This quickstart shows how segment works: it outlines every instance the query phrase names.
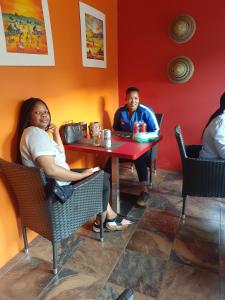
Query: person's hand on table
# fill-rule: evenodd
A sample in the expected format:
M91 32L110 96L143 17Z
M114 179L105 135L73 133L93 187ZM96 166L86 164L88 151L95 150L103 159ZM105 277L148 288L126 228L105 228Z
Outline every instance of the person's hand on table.
M128 132L118 131L113 131L113 135L123 138L131 138L132 137L132 133Z

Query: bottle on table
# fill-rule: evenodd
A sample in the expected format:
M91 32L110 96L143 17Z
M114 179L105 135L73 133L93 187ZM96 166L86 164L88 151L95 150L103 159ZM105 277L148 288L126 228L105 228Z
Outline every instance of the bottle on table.
M87 122L83 121L78 123L80 124L80 129L84 138L87 138Z
M140 132L147 132L147 124L144 122L143 121L140 125Z

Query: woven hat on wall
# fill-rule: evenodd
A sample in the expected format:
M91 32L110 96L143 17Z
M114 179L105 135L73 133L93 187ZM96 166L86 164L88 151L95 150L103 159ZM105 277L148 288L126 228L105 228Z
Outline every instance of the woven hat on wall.
M171 61L168 66L168 76L170 81L174 83L184 83L190 80L193 75L194 71L194 65L192 61L187 57L183 56L179 56L171 60Z
M196 25L195 21L192 16L186 15L178 15L180 16L176 16L174 20L172 22L170 27L170 31L169 33L172 40L177 43L184 43L188 41L192 38L194 34L196 29Z

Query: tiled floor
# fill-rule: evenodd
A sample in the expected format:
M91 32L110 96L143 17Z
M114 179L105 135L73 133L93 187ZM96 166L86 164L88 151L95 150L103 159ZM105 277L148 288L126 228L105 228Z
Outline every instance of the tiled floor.
M21 253L7 266L7 271L0 278L0 300L6 300L20 299L25 300L33 299L88 300L94 299L101 300L115 300L125 287L132 287L135 291L136 300L158 299L163 300L221 300L225 298L225 202L214 199L192 197L187 199L187 217L184 224L180 221L181 199L181 177L179 173L158 170L157 176L153 176L154 182L146 210L136 207L135 203L138 193L136 174L127 169L121 168L121 189L122 207L124 212L129 211L129 216L137 222L124 232L105 233L105 241L103 245L98 241L98 235L91 231L91 223L87 224L69 239L60 245L59 254L60 263L64 265L57 277L51 274L51 244L40 236L32 242L29 256Z

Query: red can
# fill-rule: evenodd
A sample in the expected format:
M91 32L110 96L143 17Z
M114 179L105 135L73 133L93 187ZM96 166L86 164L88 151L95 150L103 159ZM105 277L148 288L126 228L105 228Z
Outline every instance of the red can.
M133 134L139 133L139 126L138 122L135 122L133 126Z
M146 123L142 123L140 127L140 132L146 132L147 130L147 124Z

